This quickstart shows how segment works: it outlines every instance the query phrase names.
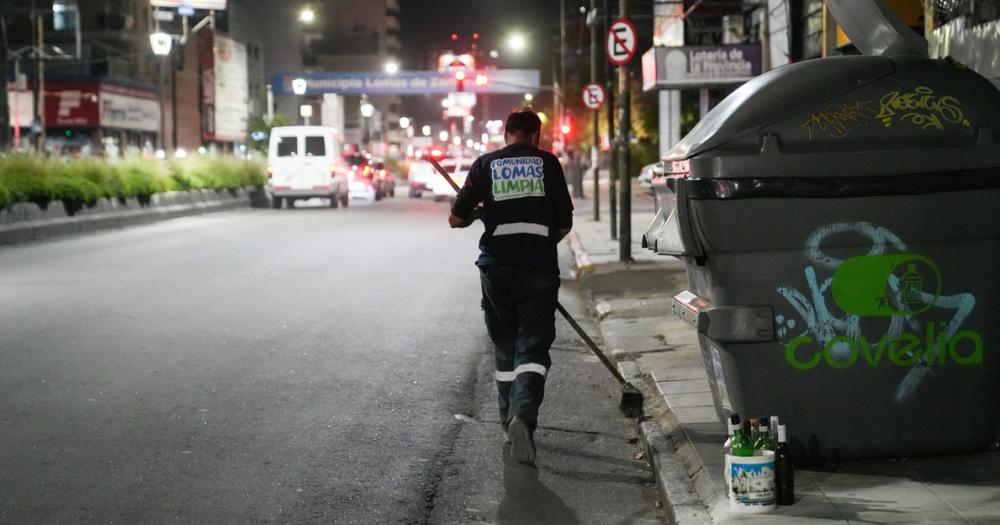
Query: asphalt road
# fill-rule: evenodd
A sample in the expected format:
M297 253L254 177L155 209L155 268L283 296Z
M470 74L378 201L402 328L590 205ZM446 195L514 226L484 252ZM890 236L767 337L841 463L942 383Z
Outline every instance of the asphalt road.
M468 521L456 504L469 496L468 487L494 487L502 462L493 406L490 349L479 311L478 273L473 265L478 228L449 232L443 204L399 199L335 210L323 207L227 212L35 244L0 248L0 522L228 522L414 523ZM613 395L599 372L588 385L599 400L553 429L571 435L549 451L552 457L569 448L564 489L576 494L559 499L576 522L606 522L578 517L571 501L591 501L588 491L619 494L620 509L606 509L633 522L655 518L648 470L642 462L631 462L630 430L624 419L614 417ZM593 463L594 453L572 449L596 445L622 473L602 478L606 463L574 471L572 455ZM476 522L531 523L508 502L506 513L485 503ZM495 458L491 467L470 470L458 468L467 457ZM572 348L574 366L599 371L578 347ZM539 489L537 473L530 485L515 485L506 492ZM540 470L545 480L545 447L540 447ZM566 392L566 403L580 403L577 392ZM502 501L504 494L490 493L487 501Z

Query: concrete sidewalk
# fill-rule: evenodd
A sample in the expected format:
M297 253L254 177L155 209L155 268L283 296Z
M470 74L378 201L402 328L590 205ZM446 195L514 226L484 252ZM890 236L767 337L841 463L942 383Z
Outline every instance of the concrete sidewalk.
M591 202L577 201L576 224L570 241L584 285L589 291L604 340L625 373L644 385L648 420L641 424L664 503L673 522L684 524L744 522L784 524L813 523L1000 523L1000 452L957 456L848 462L827 470L796 470L796 504L762 515L732 515L724 489L722 445L726 429L716 416L695 329L671 313L671 298L688 287L683 264L675 258L659 256L639 247L640 239L653 216L653 198L640 190L633 195L633 263L618 263L618 241L610 239L605 195L602 199L602 222L593 222Z

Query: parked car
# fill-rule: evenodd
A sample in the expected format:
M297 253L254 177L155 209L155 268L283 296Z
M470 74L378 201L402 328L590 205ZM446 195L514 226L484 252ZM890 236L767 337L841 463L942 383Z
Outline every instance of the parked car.
M395 177L384 160L378 159L371 160L372 170L372 177L376 192L376 199L383 198L390 198L395 196Z
M272 128L269 141L268 156L268 181L266 190L275 209L281 208L283 203L292 208L296 200L320 197L328 199L330 207L347 206L349 196L348 167L339 154L340 146L335 139L333 128L318 126L284 126Z
M456 159L452 158L445 158L440 163L442 167L449 173L456 184L460 187L463 185L470 169L473 159L465 158ZM435 201L453 200L457 195L455 191L445 179L435 172L436 177L431 183L431 190Z
M410 198L420 198L424 190L429 190L431 183L441 177L435 171L430 162L425 160L413 160L410 164L407 177L409 186L408 194Z
M358 152L344 154L344 159L349 167L347 178L348 178L349 196L352 199L362 199L374 201L380 198L376 190L372 176L373 172L372 164L369 156Z

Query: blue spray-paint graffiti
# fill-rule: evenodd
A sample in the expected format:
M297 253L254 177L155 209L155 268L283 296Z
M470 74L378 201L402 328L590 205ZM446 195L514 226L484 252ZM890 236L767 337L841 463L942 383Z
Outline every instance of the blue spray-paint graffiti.
M856 340L867 346L863 351L879 356L885 348L885 341L898 337L907 330L917 334L924 333L924 325L911 313L905 313L908 304L921 303L928 309L953 310L953 317L937 331L939 335L928 341L926 350L921 354L909 350L906 356L915 362L896 389L895 401L901 403L910 400L919 386L933 371L930 365L936 362L972 311L975 305L974 295L967 293L945 296L914 290L894 274L887 278L887 295L895 309L905 312L885 317L887 321L878 337L872 337L872 324L872 318L865 318L865 330L862 329L862 316L845 313L839 317L831 311L827 300L833 281L832 274L843 264L843 260L825 253L822 248L823 241L834 235L858 235L871 242L866 256L879 256L889 252L907 253L907 246L899 237L887 229L865 222L831 224L817 229L809 237L806 243L806 257L816 265L804 268L807 290L803 292L791 286L779 286L776 291L788 301L801 318L803 325L798 338L808 336L828 351L830 360L842 362L857 357ZM791 335L798 323L792 317L780 315L776 317L779 338ZM831 273L831 277L820 279L817 270Z

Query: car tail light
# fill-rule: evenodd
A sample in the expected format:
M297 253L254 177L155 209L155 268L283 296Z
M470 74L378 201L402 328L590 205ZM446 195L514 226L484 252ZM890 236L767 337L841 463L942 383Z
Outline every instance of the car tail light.
M379 170L378 173L380 179L385 179L386 177L387 171L383 169L381 170Z
M370 176L372 170L371 166L366 165L363 169L363 176L367 178L368 177Z

